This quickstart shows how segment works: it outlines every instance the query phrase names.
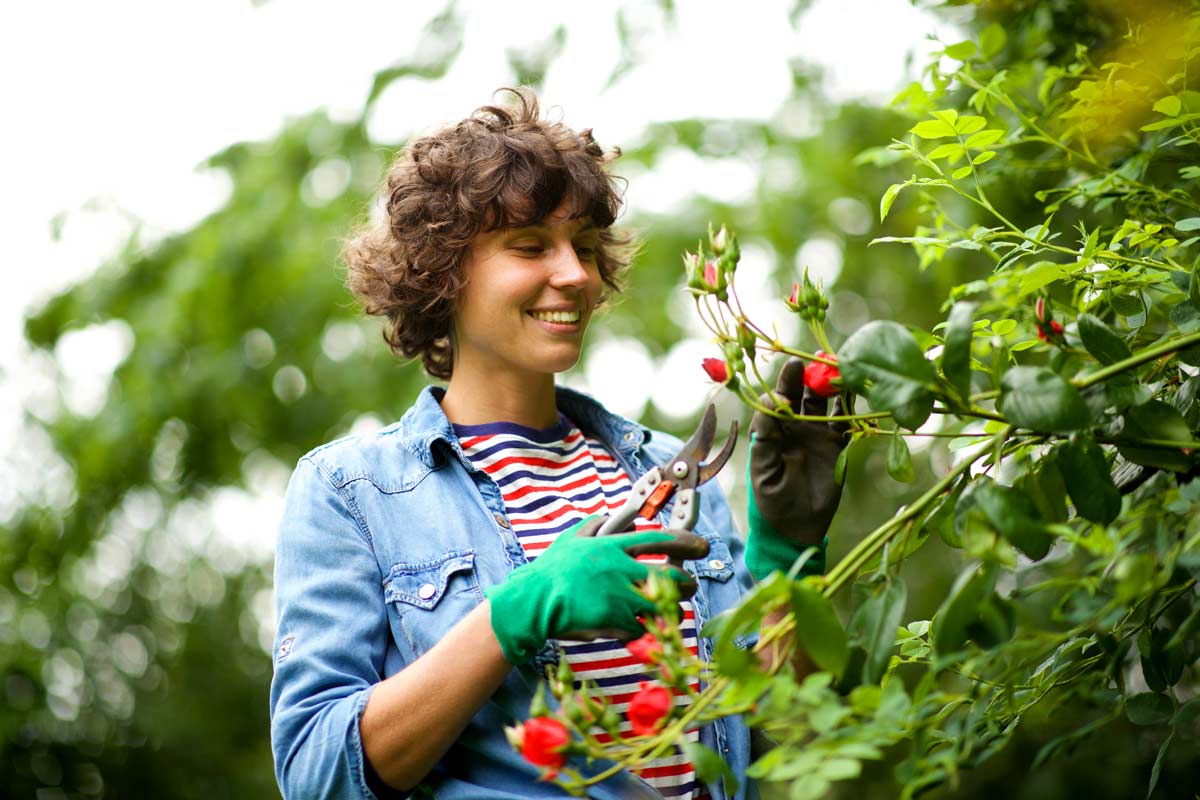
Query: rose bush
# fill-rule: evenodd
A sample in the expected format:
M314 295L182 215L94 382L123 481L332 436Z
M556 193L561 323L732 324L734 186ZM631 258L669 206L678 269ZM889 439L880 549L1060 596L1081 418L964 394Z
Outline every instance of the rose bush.
M835 471L873 438L884 437L887 472L898 481L916 481L910 440L940 454L918 496L856 542L825 574L791 581L779 573L759 584L738 609L708 624L713 662L700 663L672 644L668 625L653 632L664 644L663 675L699 677L705 687L681 715L669 708L659 733L638 747L586 746L587 753L636 770L698 723L741 712L777 743L748 770L754 779L791 781L792 798L814 798L862 771L864 763L892 758L898 796L913 796L995 756L1031 717L1061 712L1062 724L1031 761L1034 768L1120 720L1147 730L1158 757L1144 778L1148 795L1154 793L1173 744L1197 735L1200 644L1200 440L1200 166L1200 94L1193 90L1200 12L1186 5L1127 21L1102 59L1084 44L1047 50L1028 44L1031 62L1022 69L998 69L991 60L1010 44L1002 25L984 27L977 40L946 45L899 101L914 115L906 135L861 156L861 165L909 161L913 176L886 189L880 201L881 221L912 196L906 218L920 223L875 242L912 246L920 270L936 269L951 256L977 261L980 277L949 289L939 323L923 328L881 318L859 326L834 348L823 323L840 310L805 273L781 302L804 322L807 342L785 342L752 319L737 292L738 237L724 228L685 260L696 310L724 353L722 385L748 406L778 416L805 419L778 402L763 406L773 354L810 361L811 387L841 392L852 438ZM934 540L958 553L962 567L930 619L908 619L901 564ZM800 680L780 657L768 664L746 656L735 640L760 629L758 650L802 647L820 670ZM1037 220L1017 219L992 199L998 187L1019 178L1043 207ZM712 754L690 745L696 767L708 781L722 774ZM849 588L850 613L840 616L830 599ZM600 776L563 783L582 792ZM715 262L715 282L699 271Z

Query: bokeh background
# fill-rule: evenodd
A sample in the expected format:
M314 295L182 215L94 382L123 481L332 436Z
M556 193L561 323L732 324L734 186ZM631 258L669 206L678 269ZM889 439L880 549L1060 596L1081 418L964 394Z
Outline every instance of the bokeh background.
M615 171L629 181L625 218L645 243L623 299L594 323L585 360L562 380L651 425L686 434L706 400L717 399L723 419L748 415L707 381L698 363L716 351L684 292L680 257L712 221L738 230L743 246L739 293L755 318L808 345L782 301L804 265L830 289L834 344L874 317L931 326L950 287L982 274L986 266L958 255L925 272L906 247L867 244L876 236L910 234L920 215L916 202L901 199L881 227L878 198L900 175L882 147L913 123L892 98L919 75L930 54L996 21L1042 55L1119 33L1116 17L1079 0L969 4L888 0L570 3L412 3L216 0L186 3L121 2L9 4L0 14L0 64L8 110L0 132L6 260L0 304L0 734L0 797L51 799L113 797L263 798L276 796L268 739L273 539L286 481L299 454L334 437L374 429L398 417L427 380L417 365L398 363L341 286L337 247L355 222L379 211L373 194L395 150L415 133L461 118L505 85L531 84L567 123L625 151ZM1142 790L1158 743L1117 724L1060 761L1030 769L1041 739L1055 726L1047 714L988 765L935 792L946 797L1127 797ZM883 478L883 448L857 447L833 539L834 558L928 483L948 457L913 440L919 479L907 487ZM954 573L956 556L931 544L907 568L912 620L930 616ZM890 797L883 767L843 793ZM721 477L737 509L745 505L736 461ZM1189 758L1166 763L1168 777L1195 766ZM1019 187L1001 200L1021 218Z

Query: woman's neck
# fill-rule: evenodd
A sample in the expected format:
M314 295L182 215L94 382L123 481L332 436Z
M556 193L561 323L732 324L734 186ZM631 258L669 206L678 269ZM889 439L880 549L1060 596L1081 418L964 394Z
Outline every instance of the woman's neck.
M545 429L555 424L558 418L553 375L519 376L500 374L487 375L474 371L456 371L452 376L441 402L443 411L452 423L464 425L485 424L495 422L511 422L535 429Z

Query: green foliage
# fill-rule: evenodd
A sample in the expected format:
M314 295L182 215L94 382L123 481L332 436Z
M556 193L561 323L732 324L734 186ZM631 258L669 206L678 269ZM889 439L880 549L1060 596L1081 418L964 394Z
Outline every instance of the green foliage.
M826 599L853 585L849 625L814 641L807 607L778 618L780 608L754 600L729 615L743 634L765 623L757 650L776 678L768 682L750 657L711 683L688 712L700 720L740 710L758 693L754 719L777 743L749 772L765 781L786 782L790 797L820 797L836 782L859 777L866 762L890 760L899 797L961 784L967 771L1000 757L1032 719L1061 719L1032 760L1034 767L1053 762L1123 719L1152 734L1153 752L1134 791L1150 795L1163 786L1173 740L1196 734L1196 712L1181 704L1200 686L1197 593L1200 570L1200 450L1197 384L1199 237L1190 237L1200 205L1195 170L1180 166L1200 156L1200 96L1191 87L1199 54L1200 7L1183 4L1060 28L1049 11L1005 21L981 18L978 36L939 51L957 66L944 74L937 59L899 99L915 118L889 149L865 151L858 163L891 164L891 154L909 162L914 174L883 189L879 219L892 224L904 210L911 228L873 241L911 244L919 272L954 272L952 256L976 265L976 275L947 288L940 312L950 318L929 328L882 319L858 326L836 349L853 440L888 436L885 471L900 483L914 479L907 437L948 437L937 478L844 552L824 577L797 584L806 595L820 586ZM959 573L934 613L903 625L906 585L899 568L938 541L962 552ZM745 352L816 356L763 330L740 305L732 270L727 291L693 290L701 318L721 343L752 330L759 341ZM755 363L736 362L740 400L786 419L797 413L757 402L770 386ZM798 681L776 649L789 631L812 658L818 671ZM829 351L821 318L804 317L818 346ZM845 646L845 659L811 651Z

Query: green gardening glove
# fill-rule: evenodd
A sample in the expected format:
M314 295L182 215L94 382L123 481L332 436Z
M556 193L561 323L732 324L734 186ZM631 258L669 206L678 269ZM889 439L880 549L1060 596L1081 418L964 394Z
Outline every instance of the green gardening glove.
M757 411L751 422L751 440L747 465L747 484L749 488L748 523L745 562L754 579L761 581L776 570L789 571L797 559L812 546L818 550L801 568L800 575L824 573L827 533L841 498L842 486L835 480L834 469L838 457L844 448L849 427L847 422L785 421ZM785 365L777 381L776 394L804 415L828 415L828 399L803 386L804 361L792 357ZM842 415L840 397L834 402L834 415ZM773 408L770 396L763 395L763 404Z
M683 595L696 588L689 575L676 566L652 567L634 560L637 555L654 553L665 554L673 565L708 554L708 543L701 537L684 532L657 531L594 536L606 518L594 515L561 534L536 560L515 569L503 583L484 589L491 604L491 625L507 660L514 665L528 662L550 638L586 639L603 637L629 641L646 632L637 617L654 616L656 607L633 588L648 577L651 568L664 570L681 585Z

